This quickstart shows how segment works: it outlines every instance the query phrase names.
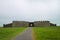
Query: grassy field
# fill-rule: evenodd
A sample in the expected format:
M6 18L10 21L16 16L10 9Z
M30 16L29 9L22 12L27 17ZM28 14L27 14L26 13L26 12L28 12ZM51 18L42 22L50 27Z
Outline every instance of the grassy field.
M11 40L11 38L15 36L24 30L26 28L0 28L0 40Z
M34 28L33 28L35 35L35 39L38 40L60 40L60 27L36 27Z

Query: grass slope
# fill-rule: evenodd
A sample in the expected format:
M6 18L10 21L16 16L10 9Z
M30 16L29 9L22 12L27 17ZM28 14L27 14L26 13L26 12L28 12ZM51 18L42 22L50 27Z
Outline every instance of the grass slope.
M11 40L11 38L15 36L24 30L26 28L0 28L0 40Z
M33 28L33 29L35 33L36 40L60 40L60 27L37 27Z

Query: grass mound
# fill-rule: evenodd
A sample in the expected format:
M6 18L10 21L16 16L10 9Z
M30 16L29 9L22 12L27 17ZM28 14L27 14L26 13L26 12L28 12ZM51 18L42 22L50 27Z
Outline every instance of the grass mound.
M35 33L36 40L60 40L60 27L37 27L33 28L33 29Z
M15 36L24 30L26 28L0 28L0 40L11 40L12 37Z

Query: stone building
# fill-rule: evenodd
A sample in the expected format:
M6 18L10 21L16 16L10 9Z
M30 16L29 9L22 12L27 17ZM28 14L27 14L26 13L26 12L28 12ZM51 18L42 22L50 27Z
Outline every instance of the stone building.
M13 21L12 23L8 24L3 24L3 27L39 27L48 26L46 27L51 26L55 26L57 25L49 22L51 21L36 21L32 22L22 21Z

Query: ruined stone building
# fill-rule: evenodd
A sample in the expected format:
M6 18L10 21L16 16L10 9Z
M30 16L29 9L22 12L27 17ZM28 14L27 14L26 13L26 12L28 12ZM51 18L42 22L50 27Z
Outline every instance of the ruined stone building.
M43 27L47 26L45 27L51 26L55 26L57 25L49 22L51 21L36 21L32 22L22 21L14 21L11 23L7 24L3 24L3 27L41 27L45 26Z

